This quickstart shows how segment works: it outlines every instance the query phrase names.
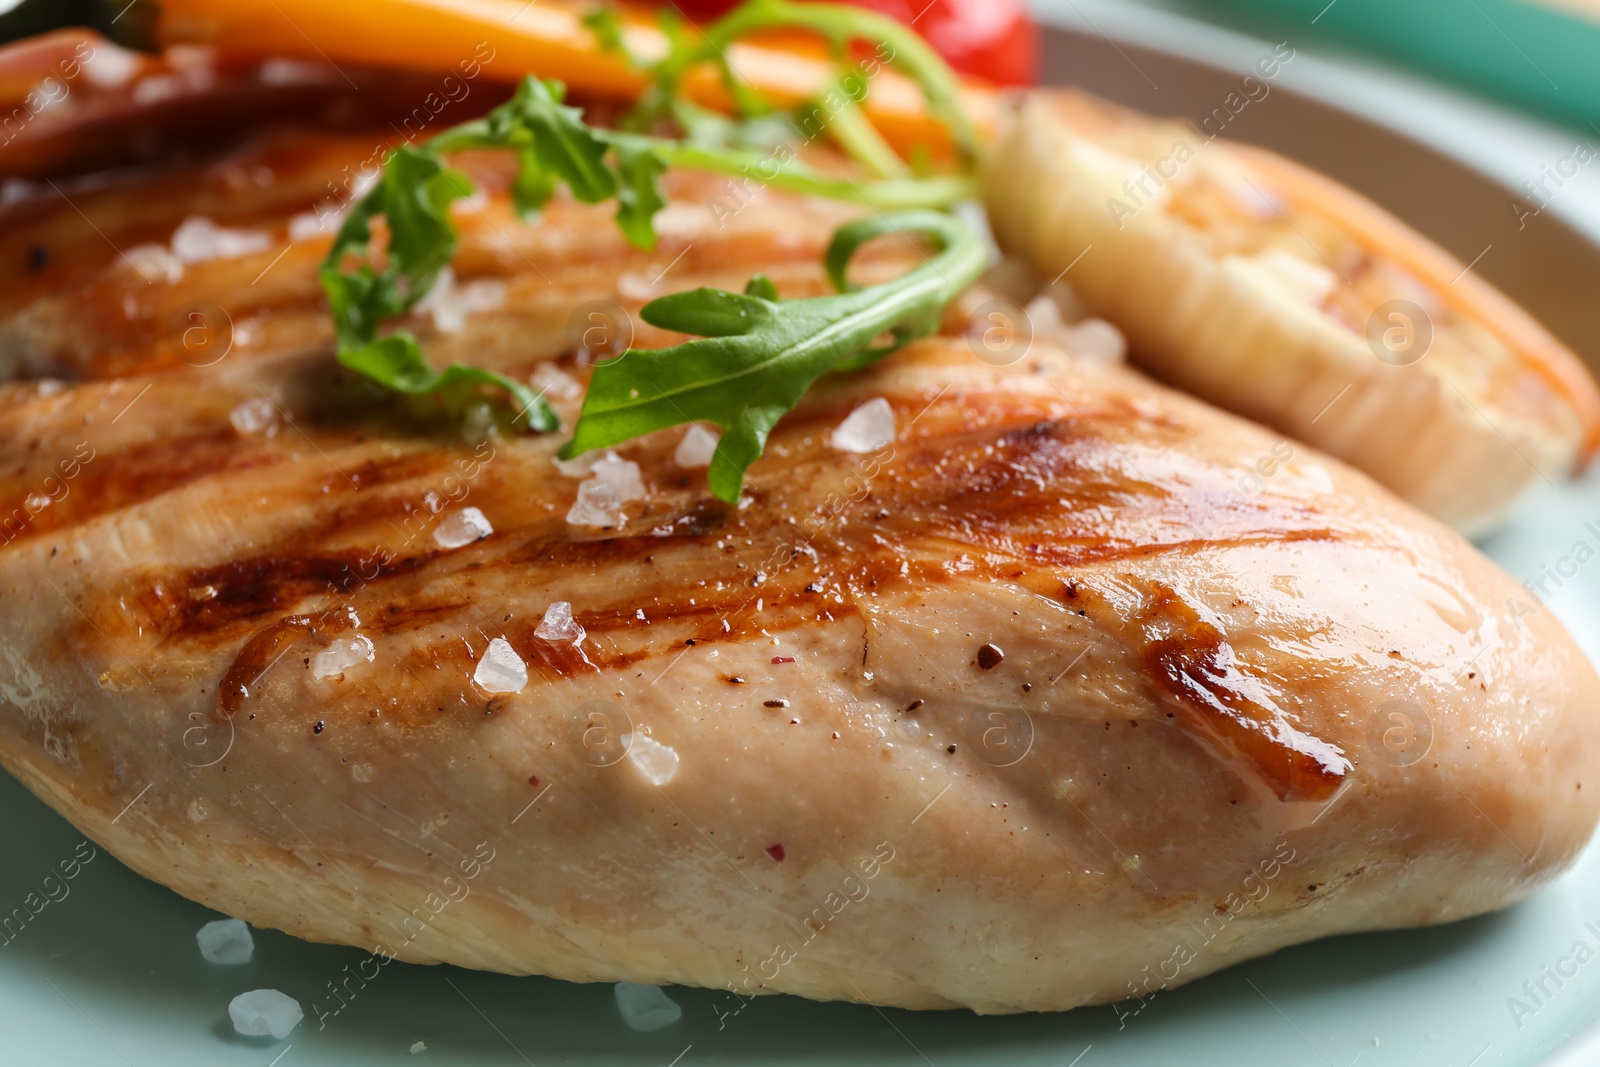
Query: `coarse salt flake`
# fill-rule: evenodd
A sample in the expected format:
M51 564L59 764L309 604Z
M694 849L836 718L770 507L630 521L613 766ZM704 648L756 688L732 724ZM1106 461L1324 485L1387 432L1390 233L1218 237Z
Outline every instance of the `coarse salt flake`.
M256 434L275 431L277 421L277 411L272 402L264 397L255 397L243 401L230 412L229 419L232 426L241 434Z
M130 248L122 255L123 261L147 282L165 281L170 284L181 280L184 273L183 263L165 246L154 243L147 243Z
M236 1032L245 1036L269 1036L280 1040L288 1036L304 1018L299 1002L275 989L260 989L239 994L229 1003L229 1015Z
M674 452L674 462L680 467L686 469L698 469L707 467L712 459L720 439L720 430L697 423L690 425Z
M621 525L628 518L622 509L621 495L615 486L597 479L589 479L579 485L576 499L566 515L566 521L573 526L600 528L609 528Z
M208 962L221 965L240 965L249 962L253 956L253 938L249 926L241 920L233 918L207 922L197 931L196 938L201 955Z
M105 42L95 45L92 54L83 62L83 73L88 82L98 88L112 89L124 87L134 76L141 64L139 53Z
M577 397L582 391L582 387L577 380L550 362L541 362L530 375L530 384L543 395L558 399L569 399Z
M218 259L235 258L263 251L270 246L270 235L260 231L224 228L205 216L190 216L181 223L172 235L171 250L179 261L188 264Z
M564 601L556 601L547 608L535 632L535 636L549 642L576 645L582 644L586 636L585 628L574 619L570 602Z
M894 440L896 427L893 410L884 398L873 398L854 409L833 432L830 442L833 448L840 451L855 453L868 453L875 452Z
M625 741L628 757L637 769L655 786L665 785L675 777L680 762L678 754L672 747L665 745L642 733L633 733Z
M445 266L435 284L416 306L417 311L431 315L436 329L443 334L459 333L464 327L468 316L477 312L495 310L504 305L506 293L504 283L496 279L481 279L462 285L457 283L453 269Z
M185 89L185 81L179 76L168 74L158 74L145 77L135 83L131 92L131 100L138 105L145 106L180 95Z
M313 84L327 79L329 69L322 65L301 60L281 58L271 58L262 62L257 73L259 80L266 85L281 85Z
M593 465L591 473L596 480L616 488L619 500L623 502L642 500L647 495L638 464L632 461L621 459L612 453L608 453Z
M647 1032L662 1029L678 1022L682 1015L682 1009L657 986L627 982L618 982L613 989L618 1009L626 1025L636 1031Z
M444 549L456 549L490 536L494 531L492 525L481 510L476 507L464 507L444 518L433 531L434 540Z
M1076 323L1067 323L1061 313L1059 301L1043 294L1029 302L1023 310L1035 335L1060 345L1070 356L1097 364L1109 364L1123 361L1127 347L1125 337L1119 329L1107 321L1092 317Z
M519 693L528 683L528 674L525 664L505 638L493 638L477 665L473 680L480 688L490 693Z
M313 676L320 679L339 676L361 663L374 661L375 649L372 641L365 634L356 634L351 636L335 638L328 647L313 656L311 665Z
M320 211L310 211L297 214L291 217L288 226L288 238L294 244L314 239L325 231L331 234L338 228L342 221L343 213L331 208Z
M1127 343L1124 335L1116 326L1105 320L1091 317L1068 328L1064 343L1069 354L1091 362L1106 364L1122 362L1126 354Z

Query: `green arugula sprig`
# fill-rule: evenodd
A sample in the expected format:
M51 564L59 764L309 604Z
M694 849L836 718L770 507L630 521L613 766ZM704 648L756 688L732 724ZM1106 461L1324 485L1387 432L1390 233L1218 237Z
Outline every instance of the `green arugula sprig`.
M402 146L389 158L375 187L346 217L318 274L334 315L337 356L341 364L391 389L410 395L434 395L457 406L481 385L496 386L509 392L519 407L519 416L537 431L559 429L559 420L543 398L526 384L488 369L458 363L438 372L428 362L413 334L399 329L379 339L376 332L385 321L408 312L434 285L456 250L457 236L448 216L450 203L471 193L471 183L429 151ZM364 260L351 271L344 268L347 257L363 255L371 240L371 220L379 215L387 220L390 236L386 265L381 269Z
M840 296L781 302L768 280L757 277L743 295L704 289L656 300L641 311L647 322L702 338L659 352L636 352L598 368L567 455L613 444L654 429L694 420L714 421L725 430L709 475L714 493L735 501L747 466L758 456L773 425L823 372L866 364L893 349L870 347L887 330L900 342L932 329L941 308L982 270L985 255L977 238L953 217L919 209L942 208L971 195L976 138L960 109L953 75L913 30L858 7L752 0L693 38L681 25L664 25L670 52L647 68L653 83L620 131L590 127L579 109L565 104L562 83L528 77L508 102L421 145L404 145L390 156L375 187L350 211L319 271L335 320L338 359L343 365L403 394L431 395L456 408L484 386L504 389L519 407L515 422L543 432L559 428L555 412L530 386L489 369L457 364L438 372L429 364L416 339L403 328L379 335L386 323L411 311L437 283L459 245L450 205L474 192L470 179L444 162L447 153L484 148L512 151L520 162L510 193L519 215L531 221L561 184L581 203L617 202L616 222L629 243L648 251L656 246L653 216L666 206L659 179L673 165L756 179L775 189L871 205L880 216L841 228L828 251L827 266ZM836 140L882 178L867 181L816 171L795 156L761 148L762 135L775 128L771 107L733 74L725 50L748 33L784 26L810 29L830 41L841 58L852 40L878 41L887 60L907 72L948 127L966 165L963 174L913 178L860 114L848 107L831 115ZM857 291L845 284L844 267L862 243L893 229L923 233L942 249L935 259L894 282ZM736 119L715 118L681 98L684 75L707 62L719 68L738 109ZM586 20L604 46L623 50L621 22L602 14ZM382 218L388 238L381 260L373 251L373 222ZM652 131L668 122L689 133L686 141L657 136ZM910 211L896 220L881 212Z
M646 304L639 314L651 325L700 337L665 349L633 349L595 368L572 439L561 451L565 458L672 426L697 421L713 422L723 430L707 475L713 494L729 503L738 501L746 469L761 455L770 431L821 375L831 370L856 368L883 357L908 340L934 332L944 306L984 271L988 254L979 237L952 215L926 211L867 217L839 228L823 260L839 295L781 301L770 280L757 274L742 294L707 287L669 295ZM845 277L848 262L866 241L890 233L926 235L940 250L934 257L896 280L865 288L852 287ZM875 348L872 343L887 332L891 342Z

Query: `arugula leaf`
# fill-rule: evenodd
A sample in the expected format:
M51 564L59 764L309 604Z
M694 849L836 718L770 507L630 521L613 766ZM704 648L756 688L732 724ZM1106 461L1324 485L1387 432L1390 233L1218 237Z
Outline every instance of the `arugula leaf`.
M428 363L417 341L408 331L398 330L362 348L339 351L340 363L395 391L410 395L437 395L456 408L481 385L496 386L510 393L519 408L515 421L525 419L532 429L543 433L559 429L559 419L541 394L524 383L489 369L455 363L438 372Z
M449 217L449 203L471 193L472 185L465 175L446 167L434 152L403 145L389 160L371 192L353 208L340 229L319 273L332 301L336 327L341 343L356 346L369 342L383 320L405 313L430 289L456 249L456 233ZM390 232L388 264L381 272L365 261L352 273L343 273L340 268L347 254L363 254L371 241L371 220L378 215L387 218Z
M414 336L401 329L379 339L376 331L385 321L409 311L433 287L455 251L458 237L448 215L452 201L471 194L472 185L464 175L447 167L431 149L403 146L391 157L374 189L353 209L336 236L331 250L318 272L329 298L335 322L338 362L394 390L411 395L438 393L457 405L479 385L498 386L511 394L531 427L544 432L558 428L560 423L547 403L527 385L490 370L458 364L437 372L428 364ZM385 266L380 271L364 255L371 242L371 219L380 215L386 219L390 235ZM342 268L351 254L363 258L352 272Z
M960 107L954 78L925 42L893 20L849 6L753 0L695 35L667 10L661 16L669 52L653 65L627 54L620 17L607 7L584 19L604 49L621 51L633 66L648 68L651 82L620 132L588 127L558 81L526 78L511 100L481 118L451 128L421 147L404 145L388 158L378 184L350 213L319 273L333 310L340 363L398 391L460 401L480 385L511 392L530 426L546 431L559 425L551 408L527 386L491 371L457 365L435 372L413 337L402 329L378 338L383 323L408 312L432 287L458 247L449 204L473 191L468 178L444 165L443 155L466 148L498 148L516 153L520 167L511 187L513 204L524 220L534 218L562 183L584 204L617 198L616 222L629 243L645 251L657 246L653 217L666 206L659 179L671 165L760 180L771 188L868 204L882 211L947 206L972 194L971 174L912 177L861 115L845 110L831 122L831 133L849 152L884 177L865 183L811 169L777 138L783 119L726 61L726 47L747 34L788 26L823 35L842 64L853 40L877 41L884 60L907 71L950 130L970 170L977 141ZM769 429L819 373L865 364L927 329L955 289L903 309L897 301L926 287L920 270L857 301L841 280L834 304L780 301L769 280L754 278L747 293L658 301L644 310L680 322L684 332L701 332L711 349L690 354L712 361L689 375L714 373L717 352L727 365L758 349L773 357L771 373L744 368L740 375L756 374L765 398L748 417L732 415L711 475L719 495L736 494L745 468L760 452ZM737 108L734 119L713 115L681 97L685 76L703 64L716 68ZM945 243L947 256L966 243L951 236L950 224L923 216L914 225ZM386 219L389 241L380 269L370 254L373 219ZM848 227L835 238L844 263L866 235ZM689 137L681 142L645 134L664 121L677 124ZM851 324L829 333L824 317L841 314ZM888 348L867 347L886 328L895 336ZM760 330L732 331L734 324L760 319ZM875 322L865 341L855 335ZM610 382L616 371L595 377Z
M658 242L652 219L654 215L667 206L658 181L667 168L667 162L656 147L633 140L619 142L617 149L618 199L617 224L630 244L645 250L653 250Z
M595 35L603 51L618 53L632 66L640 66L639 60L626 48L624 36L624 26L619 13L615 6L607 5L592 10L582 17L582 24Z
M668 295L645 305L640 315L653 326L700 336L681 345L655 350L628 349L620 358L596 366L572 440L561 451L566 458L679 424L700 421L715 422L723 431L707 475L712 493L731 504L739 498L746 469L761 454L770 431L821 375L837 368L863 365L936 328L941 309L987 267L987 252L978 236L954 216L925 211L864 218L838 229L825 260L839 295L780 301L771 282L758 274L742 294L708 288ZM941 250L934 258L894 281L865 288L850 287L844 274L849 261L863 243L889 232L927 234ZM872 342L887 331L896 339L890 346L873 348Z
M581 203L597 203L611 198L616 193L616 176L603 160L611 146L596 131L584 124L580 108L563 105L565 88L562 82L526 77L511 100L488 113L486 145L519 148L523 167L536 166L546 175L562 180Z

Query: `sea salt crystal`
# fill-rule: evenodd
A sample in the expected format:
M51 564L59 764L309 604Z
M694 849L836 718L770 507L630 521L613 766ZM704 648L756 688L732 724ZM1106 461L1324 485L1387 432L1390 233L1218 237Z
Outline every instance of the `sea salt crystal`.
M495 310L505 304L505 283L495 279L480 279L464 285L457 284L453 268L447 266L440 273L435 284L416 306L417 311L432 315L435 329L444 334L458 333L464 328L467 317L474 312Z
M644 499L647 494L642 480L639 466L635 462L621 459L613 453L608 453L593 465L591 472L595 479L616 489L620 501L626 502Z
M184 272L183 263L165 246L153 243L146 243L128 249L123 255L124 261L147 282L165 281L169 283L176 283L182 279Z
M574 620L570 602L556 601L548 607L535 631L535 636L549 642L576 645L582 644L586 636L586 630Z
M578 381L550 362L543 362L538 365L530 376L530 384L543 395L558 399L567 399L576 398L583 390Z
M280 1040L288 1036L303 1019L303 1011L296 1000L274 989L260 989L239 994L229 1003L229 1014L236 1032L246 1036L269 1036Z
M652 220L655 230L660 237L692 238L705 229L708 218L708 209L702 205L675 201L656 213ZM753 183L752 200L761 193L761 187ZM711 221L720 221L713 213ZM752 199L746 199L744 203L749 204Z
M440 546L447 549L455 549L485 538L494 532L491 524L480 509L473 507L465 507L446 517L434 528L433 537Z
M375 657L375 649L371 639L361 633L352 636L335 638L326 649L319 652L313 657L311 666L314 677L321 679L338 676L363 662L371 662Z
M291 217L288 227L288 238L294 244L314 239L325 231L331 234L342 223L342 213L331 208L321 212L313 211L299 213Z
M1065 349L1069 355L1092 363L1109 364L1123 361L1128 346L1125 337L1119 329L1105 320L1090 317L1070 324L1062 314L1061 301L1053 294L1037 296L1026 305L1024 312L1035 336L1051 341Z
M697 423L690 425L674 452L674 462L680 467L687 469L706 468L710 463L720 439L720 431Z
M91 56L83 62L83 72L87 81L98 88L113 89L125 86L132 78L140 66L140 58L137 53L106 42L96 44Z
M874 398L857 407L845 418L833 432L830 442L833 448L840 451L855 453L869 453L877 451L892 441L895 436L895 420L893 410L884 398Z
M256 397L243 401L230 412L229 419L232 426L241 434L256 434L274 430L277 422L277 412L271 401L264 397Z
M622 500L620 494L615 486L597 479L591 479L579 484L576 500L566 515L566 521L572 525L585 527L608 528L621 525L627 517L622 508Z
M209 922L200 928L196 936L201 955L208 962L221 965L239 965L249 962L253 956L253 939L249 926L241 920L232 918Z
M513 693L521 691L529 681L525 664L505 639L497 637L491 640L475 670L474 682L488 693Z
M677 1023L682 1015L682 1008L673 1001L657 986L627 982L618 982L613 989L618 1009L626 1025L632 1030L646 1032L659 1030Z
M217 59L217 50L210 45L176 44L165 49L165 58L173 68L187 74L197 71L212 72Z
M185 80L175 75L165 74L147 76L135 83L131 92L131 100L138 105L145 106L180 95L185 90Z
M329 70L323 65L295 59L274 58L263 61L258 69L258 78L265 85L283 85L312 84L326 80Z
M409 1050L412 1055L418 1054L427 1050L425 1042L419 1040L411 1045Z
M235 258L263 251L270 246L270 235L260 231L224 228L205 216L189 216L176 228L171 239L171 250L178 260L187 264L219 259Z
M642 272L626 271L618 275L616 282L617 293L624 299L632 301L647 302L658 296L655 280L648 279Z
M624 741L629 759L642 774L655 786L665 785L675 777L679 763L679 757L674 749L641 733L633 733Z
M42 190L48 187L17 178L6 178L0 185L0 208L6 207L12 204L41 194Z
M1067 327L1066 348L1068 353L1095 363L1120 363L1128 353L1128 341L1117 328L1104 319L1086 319L1074 326Z

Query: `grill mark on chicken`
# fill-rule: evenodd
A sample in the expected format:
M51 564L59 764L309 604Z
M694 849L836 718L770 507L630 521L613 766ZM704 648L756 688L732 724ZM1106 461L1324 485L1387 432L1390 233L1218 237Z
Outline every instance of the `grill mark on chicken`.
M1338 747L1297 730L1272 695L1270 683L1247 672L1219 630L1169 588L1157 590L1148 608L1134 621L1144 640L1143 659L1152 677L1169 694L1190 727L1213 738L1215 742L1245 755L1281 801L1326 800L1340 785L1353 766Z
M28 497L40 490L22 487L43 484L27 468L6 480L14 483L0 490L0 516L26 515L28 520L17 529L9 527L0 551L14 543L67 528L166 493L204 477L261 466L274 461L273 455L240 443L237 433L225 425L175 437L158 437L140 445L123 447L113 456L97 455L71 479L64 482L65 491L48 505L35 510L26 506Z
M315 238L291 243L287 235L290 216L309 211L325 192L322 177L370 156L371 141L290 135L264 140L229 166L179 168L172 176L135 173L71 194L67 201L25 201L0 211L0 249L38 247L52 250L51 278L18 276L0 259L0 309L0 374L9 366L22 373L85 380L190 370L175 340L174 318L200 301L221 309L233 324L288 324L301 344L325 344L331 334L315 269L332 239L332 223ZM633 313L648 299L622 285L626 275L663 293L709 283L738 289L753 271L768 272L786 295L814 295L831 291L817 262L833 228L855 214L855 209L831 202L767 196L726 218L716 220L707 205L725 195L723 177L675 170L663 178L676 215L659 217L660 244L650 253L629 246L613 225L597 225L602 213L560 195L545 207L538 227L522 225L505 200L515 164L502 152L470 152L453 159L490 199L452 213L461 238L453 266L461 282L490 277L536 287L532 306L549 310L539 329L563 343L568 312L586 299L609 298ZM119 251L154 241L163 245L179 222L194 214L265 233L269 247L257 254L190 264L177 282L141 275ZM870 244L857 255L852 277L867 283L900 273L920 258L905 240ZM263 189L236 188L263 167L274 179ZM90 241L82 237L84 214L101 230ZM153 201L163 206L154 215L144 206ZM660 333L638 322L642 334Z
M1195 520L1214 513L1232 485L1213 469L1143 471L1151 456L1182 449L1196 431L1168 408L1123 392L1088 389L1068 394L1017 368L1007 381L955 377L945 391L927 388L945 365L968 371L955 340L927 341L896 360L928 362L917 387L885 389L903 433L879 456L843 458L827 446L828 434L859 400L824 387L781 422L747 484L748 506L730 508L706 494L702 473L677 470L655 444L625 445L655 493L621 529L597 532L560 521L578 485L545 467L547 447L511 441L470 495L495 518L495 534L463 549L440 551L426 536L439 508L421 504L428 487L470 453L340 371L329 358L312 272L321 246L291 248L264 292L245 292L281 246L258 256L193 266L180 286L150 286L120 270L54 265L45 318L81 301L83 310L52 332L36 318L28 345L87 382L76 387L113 415L147 383L151 391L115 430L100 415L83 432L106 447L68 499L35 519L10 548L140 508L179 506L178 497L255 484L298 518L248 556L165 570L138 566L111 575L82 602L81 642L143 648L147 657L223 655L213 714L229 719L254 706L258 680L279 661L356 627L374 637L404 638L396 682L428 693L427 677L469 677L488 638L504 637L536 678L549 682L632 667L658 673L688 648L859 620L872 596L979 581L1010 582L1059 601L1064 571L1238 544L1349 540L1356 533L1332 527L1314 508L1276 497L1228 509L1215 530L1196 536ZM674 256L674 289L750 266L785 279L787 292L823 291L817 256L840 209L777 197L739 213L744 231L665 239L653 258L624 247L598 209L557 201L536 229L462 216L461 278L557 276L561 283L478 321L536 313L531 333L547 355L567 347L553 310L611 290L618 275ZM1093 608L1092 624L1139 637L1148 672L1187 730L1250 766L1284 800L1326 795L1349 767L1309 756L1288 712L1253 699L1222 632L1174 603L1130 620L1107 603ZM167 306L195 287L250 313L266 337L219 365L185 365L158 336ZM584 576L588 600L573 609L589 636L581 647L537 638L538 611L501 612L475 603L475 589L551 588ZM55 399L13 384L0 413L33 440L0 490L8 500L34 481ZM234 404L266 393L290 421L272 439L243 436L226 422ZM904 270L912 249L871 249L854 274ZM498 341L473 359L525 373L537 361ZM709 176L674 176L679 202L717 188ZM256 223L279 233L288 200L279 197ZM420 705L397 714L408 726L427 728L436 712ZM505 178L489 163L476 176L495 190ZM642 328L641 343L670 343L672 336ZM30 315L27 300L13 304L13 325ZM125 210L114 189L102 217ZM339 707L305 711L322 722ZM449 347L422 327L425 345ZM114 397L104 383L128 375Z
M373 603L401 594L386 585L402 576L427 581L442 553L421 553L386 562L369 551L329 555L271 556L191 571L166 583L177 589L206 589L209 595L184 607L168 631L169 639L201 639L247 620L257 627L231 664L218 700L223 713L231 716L248 693L247 685L300 636L330 635L349 618L368 619L365 630L385 634L447 623L505 638L534 673L553 680L589 670L612 670L677 652L688 638L709 645L856 615L854 605L819 603L819 594L834 590L854 595L897 587L930 589L957 579L1016 580L1032 567L1101 563L1247 540L1237 528L1224 540L1187 538L1167 544L1137 544L1092 534L1092 523L1064 531L1062 544L1031 543L1026 569L1008 553L981 555L968 570L954 570L946 560L910 559L945 541L977 547L971 533L1006 527L997 500L1037 500L1036 492L1073 479L1084 463L1085 420L1044 420L911 444L882 473L878 498L854 504L825 536L808 540L803 565L798 545L770 575L758 568L772 555L781 523L762 518L787 512L770 485L754 491L759 500L746 514L709 499L692 497L667 524L650 517L655 533L573 541L569 531L532 538L507 551L501 544L518 533L508 530L470 551L494 555L462 566L490 585L499 571L535 586L574 569L630 575L623 604L591 604L575 614L592 638L586 650L551 644L533 635L538 620L521 618L484 630L459 598L440 605L415 584L374 614ZM1219 631L1169 595L1131 624L1145 634L1147 667L1183 711L1185 726L1249 762L1282 800L1326 798L1350 767L1292 728L1282 710L1250 698L1248 682ZM454 642L413 652L409 671L445 664L470 675L473 660ZM1258 542L1341 539L1327 528L1291 530L1278 527L1251 531ZM1153 508L1172 503L1173 494L1150 487L1143 493L1109 490L1118 501ZM886 507L903 519L898 537L886 542L864 509ZM716 549L717 540L754 543L732 554ZM693 560L692 576L656 564ZM347 598L343 608L310 610L328 597ZM623 636L643 646L624 651L608 639ZM366 484L381 484L381 474L362 472ZM766 609L758 620L752 608L758 597ZM1097 622L1116 622L1107 606ZM291 611L262 626L260 618Z
M299 614L282 617L256 633L237 654L223 677L218 693L220 718L231 718L251 695L250 688L287 650L298 636L336 635L344 630L360 625L360 619L353 610L346 606L312 614Z

